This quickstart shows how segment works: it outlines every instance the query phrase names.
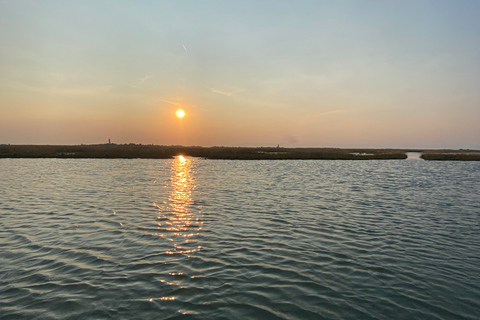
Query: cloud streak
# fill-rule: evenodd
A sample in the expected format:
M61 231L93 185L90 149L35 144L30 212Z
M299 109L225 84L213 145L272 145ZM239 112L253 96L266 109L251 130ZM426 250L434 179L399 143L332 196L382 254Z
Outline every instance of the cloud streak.
M155 76L151 75L148 75L144 77L140 79L139 79L138 83L136 85L132 86L132 88L136 88L140 86L146 81L149 79L153 78Z
M340 109L336 110L334 110L326 112L321 113L317 115L317 117L321 117L333 114L342 113L346 113L346 110Z
M177 107L181 107L183 105L180 103L171 101L164 99L160 99L160 101L164 102Z
M222 95L231 97L243 91L245 90L243 89L239 89L232 91L225 91L219 90L215 88L208 88L212 91L211 92Z

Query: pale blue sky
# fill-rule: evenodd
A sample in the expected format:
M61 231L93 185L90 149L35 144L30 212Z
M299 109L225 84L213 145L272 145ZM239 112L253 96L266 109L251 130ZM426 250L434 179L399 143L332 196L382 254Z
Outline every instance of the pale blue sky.
M71 144L104 142L109 138L118 143L255 146L267 145L337 147L480 148L480 2L474 1L117 1L0 1L0 143ZM182 120L176 119L173 112L181 106L188 115Z

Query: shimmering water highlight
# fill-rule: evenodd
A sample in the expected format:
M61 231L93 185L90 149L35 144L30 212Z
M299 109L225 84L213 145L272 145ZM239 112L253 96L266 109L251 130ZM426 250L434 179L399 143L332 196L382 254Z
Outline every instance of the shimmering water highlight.
M173 160L0 159L0 319L403 319L478 319L480 315L480 185L480 167L479 163L408 161L220 161L177 158Z

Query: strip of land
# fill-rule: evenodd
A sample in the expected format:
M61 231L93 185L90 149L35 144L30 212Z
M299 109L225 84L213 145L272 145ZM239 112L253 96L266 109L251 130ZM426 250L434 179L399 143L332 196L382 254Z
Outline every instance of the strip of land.
M417 150L395 149L350 149L328 148L284 148L260 147L256 148L246 147L209 147L187 146L167 146L128 144L123 145L115 144L100 144L98 145L0 145L0 158L81 158L112 159L116 158L129 159L133 158L156 159L166 159L180 155L210 159L249 160L314 159L335 160L369 160L380 159L384 160L399 159L407 159L407 152L419 152L424 160L443 160L480 161L480 151L476 150Z
M425 160L446 161L480 161L480 150L426 150L422 152L421 158Z

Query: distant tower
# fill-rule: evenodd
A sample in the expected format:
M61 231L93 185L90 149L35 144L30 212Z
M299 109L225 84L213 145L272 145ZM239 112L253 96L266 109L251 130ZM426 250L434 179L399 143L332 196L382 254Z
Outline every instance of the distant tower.
M109 146L111 144L110 137L108 142Z

